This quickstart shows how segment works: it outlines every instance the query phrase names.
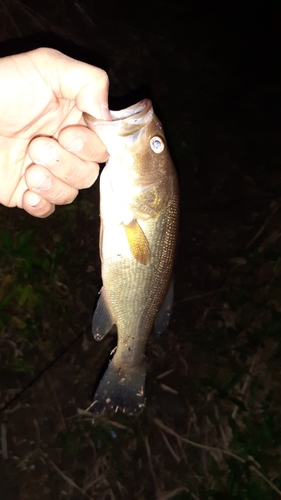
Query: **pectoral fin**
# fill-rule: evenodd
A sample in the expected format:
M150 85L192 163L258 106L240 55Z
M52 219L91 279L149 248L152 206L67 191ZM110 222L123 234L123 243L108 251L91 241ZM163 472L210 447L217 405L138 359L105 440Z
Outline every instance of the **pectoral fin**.
M157 335L159 335L166 330L169 324L170 319L172 312L173 300L174 290L173 281L171 281L171 283L165 298L159 311L154 322L154 326L156 334Z
M147 265L150 260L150 251L149 244L145 235L137 220L133 219L130 223L124 225L128 242L130 247L130 250L134 258L142 264Z
M106 334L110 331L114 323L114 321L108 309L103 291L101 289L101 294L99 299L93 316L92 323L92 330L95 340L99 341L103 339Z

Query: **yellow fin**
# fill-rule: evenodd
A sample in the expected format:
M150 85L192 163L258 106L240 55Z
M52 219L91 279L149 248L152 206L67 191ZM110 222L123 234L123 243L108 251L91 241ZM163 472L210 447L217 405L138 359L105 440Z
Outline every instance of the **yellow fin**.
M150 259L150 251L149 244L145 235L143 231L137 221L137 220L133 219L129 224L123 224L126 232L127 240L129 244L131 252L135 259L141 263L145 265L149 263Z

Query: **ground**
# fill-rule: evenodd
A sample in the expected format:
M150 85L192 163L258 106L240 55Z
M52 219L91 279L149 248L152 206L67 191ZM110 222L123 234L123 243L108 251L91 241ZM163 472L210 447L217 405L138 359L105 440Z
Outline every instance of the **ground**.
M173 316L168 330L159 338L150 335L147 352L147 405L141 417L131 418L116 414L93 420L85 411L90 402L101 372L116 341L115 334L109 335L100 343L94 341L90 330L91 316L101 283L98 249L99 215L98 183L80 194L72 205L58 208L47 220L37 220L17 209L0 208L0 362L1 419L0 500L95 499L165 500L276 499L281 496L280 456L281 444L280 410L281 406L280 337L281 320L280 105L278 2L266 7L248 2L229 6L215 2L167 1L154 0L140 4L108 1L96 5L89 1L49 1L42 5L30 0L9 2L0 4L0 56L42 46L52 46L72 56L103 67L110 74L110 105L118 109L143 97L150 97L163 124L179 176L181 195L181 215L179 241L175 270L175 299Z

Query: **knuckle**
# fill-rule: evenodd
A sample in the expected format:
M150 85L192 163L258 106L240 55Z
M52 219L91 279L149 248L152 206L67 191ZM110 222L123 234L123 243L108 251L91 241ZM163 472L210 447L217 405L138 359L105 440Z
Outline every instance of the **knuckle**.
M95 69L97 72L96 77L106 86L110 85L109 84L109 77L107 73L104 69L95 67Z

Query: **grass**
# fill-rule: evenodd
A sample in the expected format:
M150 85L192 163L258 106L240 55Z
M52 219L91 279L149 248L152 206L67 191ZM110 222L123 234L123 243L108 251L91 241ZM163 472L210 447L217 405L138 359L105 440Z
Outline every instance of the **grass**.
M17 346L15 350L9 350L10 356L6 353L2 361L2 369L24 371L30 371L30 365L21 358L24 351L25 357L29 350L39 345L39 334L40 336L40 351L46 352L49 339L42 334L42 325L44 329L44 317L49 303L53 303L53 282L56 277L58 259L62 252L55 243L51 251L40 248L33 230L28 229L16 234L8 230L4 230L1 235L0 248L1 283L0 300L1 319L0 328L0 336L3 344L12 342ZM58 299L55 306L59 306Z
M251 255L245 255L246 269L235 268L228 275L223 291L217 295L209 313L205 318L192 345L192 354L186 356L192 366L191 357L197 369L195 389L189 391L188 376L180 378L180 370L175 386L182 395L181 404L188 408L186 421L174 415L165 418L166 424L159 417L160 413L157 399L153 405L149 404L141 417L133 421L125 416L117 415L111 420L97 417L92 426L91 417L84 414L63 418L64 426L56 435L53 451L42 456L47 466L54 464L52 454L57 450L59 457L56 462L67 467L67 474L57 465L56 471L72 490L73 483L91 498L142 498L159 498L216 500L221 498L240 499L273 499L280 496L281 480L279 475L281 431L279 419L279 393L276 389L279 375L279 353L278 334L280 322L280 314L271 298L277 288L279 264L262 258L251 260ZM12 246L16 262L9 267L10 276L19 265L19 275L28 279L29 267L24 256L18 263L18 255L32 255L36 263L36 252L30 248L30 237L23 233ZM14 301L16 311L25 304L27 315L41 309L39 292L36 300ZM267 280L257 287L256 277L265 265L270 271ZM153 357L156 365L160 368L162 361L162 350L155 347ZM12 291L16 290L12 296L17 298L18 285L10 280L8 284ZM82 474L77 467L78 463L88 464ZM26 339L25 328L20 328L17 334ZM181 350L191 349L181 340ZM20 372L20 362L18 368L10 366L11 371ZM152 387L149 397L153 399L155 391ZM167 337L161 340L167 347ZM184 339L185 331L179 336ZM192 336L189 332L188 345Z
M269 243L263 252L246 251L242 259L227 271L222 288L213 296L209 294L197 305L201 320L194 323L192 331L179 322L181 305L176 306L172 329L177 329L177 336L171 331L158 339L151 337L149 346L148 395L147 407L139 419L133 420L122 415L106 418L96 417L95 422L85 413L76 414L79 398L80 387L90 382L91 367L96 357L94 343L87 345L85 367L80 360L80 355L72 350L73 336L67 339L61 333L75 315L85 314L85 307L78 293L77 310L73 312L73 294L89 264L96 269L99 262L89 262L88 254L75 254L76 274L69 277L68 270L73 265L71 252L81 244L81 237L75 238L74 212L66 210L58 214L56 224L66 228L59 239L55 228L43 242L37 231L15 226L10 230L1 230L0 280L1 335L2 353L1 380L25 381L33 387L31 397L16 390L18 408L32 409L31 400L37 401L34 415L41 437L34 441L27 417L21 416L27 427L23 433L30 441L28 453L11 444L15 454L27 454L22 471L41 457L50 478L55 473L57 477L54 495L66 487L68 498L74 498L74 489L88 498L137 498L217 500L221 498L253 500L257 498L270 500L281 496L280 458L281 430L279 415L280 401L280 332L281 316L278 299L280 291L280 260L274 243ZM83 218L89 216L92 204L82 198L76 209ZM62 382L62 371L66 369L67 355L71 361L66 387ZM8 412L14 405L6 398L16 393L8 389L8 384L4 392ZM39 386L44 383L44 404L40 403ZM45 488L51 488L45 476L38 475ZM92 291L97 292L99 277L97 273ZM81 402L86 408L90 392ZM16 435L17 422L10 421ZM68 251L70 256L66 265L65 256ZM153 380L153 372L161 377ZM64 354L56 358L62 348ZM45 367L41 376L42 362Z

